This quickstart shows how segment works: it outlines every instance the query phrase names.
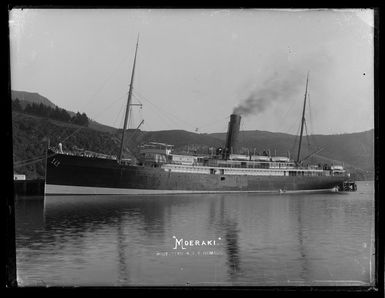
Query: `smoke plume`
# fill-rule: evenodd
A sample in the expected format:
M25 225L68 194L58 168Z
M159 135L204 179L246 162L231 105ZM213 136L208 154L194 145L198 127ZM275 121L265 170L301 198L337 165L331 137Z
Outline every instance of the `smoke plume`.
M286 73L274 74L269 78L259 87L253 90L246 98L242 100L238 106L234 108L233 113L240 115L246 116L251 114L256 115L265 111L272 104L279 101L288 101L294 98L292 96L300 96L301 92L304 93L306 80L306 72L301 73L292 71Z
M304 97L307 72L310 71L309 80L309 85L311 90L319 92L330 87L327 83L328 74L333 71L334 65L333 60L326 49L317 49L316 50L307 52L299 52L288 60L287 56L283 55L284 59L277 56L270 62L270 70L277 70L267 78L267 80L258 85L241 101L239 105L234 108L233 113L245 116L252 114L257 115L263 112L273 104L279 102L287 104L296 99Z

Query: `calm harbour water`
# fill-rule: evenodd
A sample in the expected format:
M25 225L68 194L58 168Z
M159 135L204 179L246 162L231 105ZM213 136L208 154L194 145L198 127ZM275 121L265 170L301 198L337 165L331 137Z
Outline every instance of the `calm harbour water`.
M253 286L272 285L371 285L374 268L374 182L358 182L358 191L354 193L336 194L298 194L294 195L228 194L153 196L128 197L120 196L69 196L47 197L45 201L38 198L17 198L16 203L16 243L18 284L22 286L92 286L211 285L215 286L228 285ZM178 241L183 238L183 248L175 240L174 235Z

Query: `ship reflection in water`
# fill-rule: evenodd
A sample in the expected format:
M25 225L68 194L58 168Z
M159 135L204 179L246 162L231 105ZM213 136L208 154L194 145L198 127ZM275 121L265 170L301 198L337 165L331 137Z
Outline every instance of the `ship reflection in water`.
M17 272L19 285L214 285L245 285L250 286L277 285L367 285L371 283L374 270L372 256L374 252L373 183L362 182L357 193L339 194L286 195L227 194L125 197L113 196L72 196L49 197L47 201L22 198L16 201ZM175 249L175 238L184 242Z

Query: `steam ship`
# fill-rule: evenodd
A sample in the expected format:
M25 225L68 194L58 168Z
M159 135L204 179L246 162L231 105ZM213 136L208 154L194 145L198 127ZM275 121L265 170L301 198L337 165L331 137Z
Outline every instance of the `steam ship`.
M206 193L251 192L275 192L279 193L332 191L336 192L356 190L356 184L350 180L350 174L340 165L326 165L304 166L300 159L301 144L302 140L308 84L307 78L297 159L293 160L285 156L271 156L268 151L260 155L239 154L238 147L238 140L241 118L239 114L231 114L226 139L224 147L216 150L215 154L205 155L183 155L174 153L173 145L162 143L150 142L141 146L138 158L135 162L123 159L123 147L132 93L138 45L137 41L129 89L119 155L115 157L101 154L77 154L73 152L63 152L61 148L49 148L47 152L45 195L114 194L125 195L158 194Z

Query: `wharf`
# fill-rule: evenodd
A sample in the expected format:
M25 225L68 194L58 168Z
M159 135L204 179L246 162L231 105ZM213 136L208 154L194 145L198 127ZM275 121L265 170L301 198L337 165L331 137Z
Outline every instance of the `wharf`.
M44 196L45 179L34 179L32 180L14 180L14 191L15 195L24 196Z

